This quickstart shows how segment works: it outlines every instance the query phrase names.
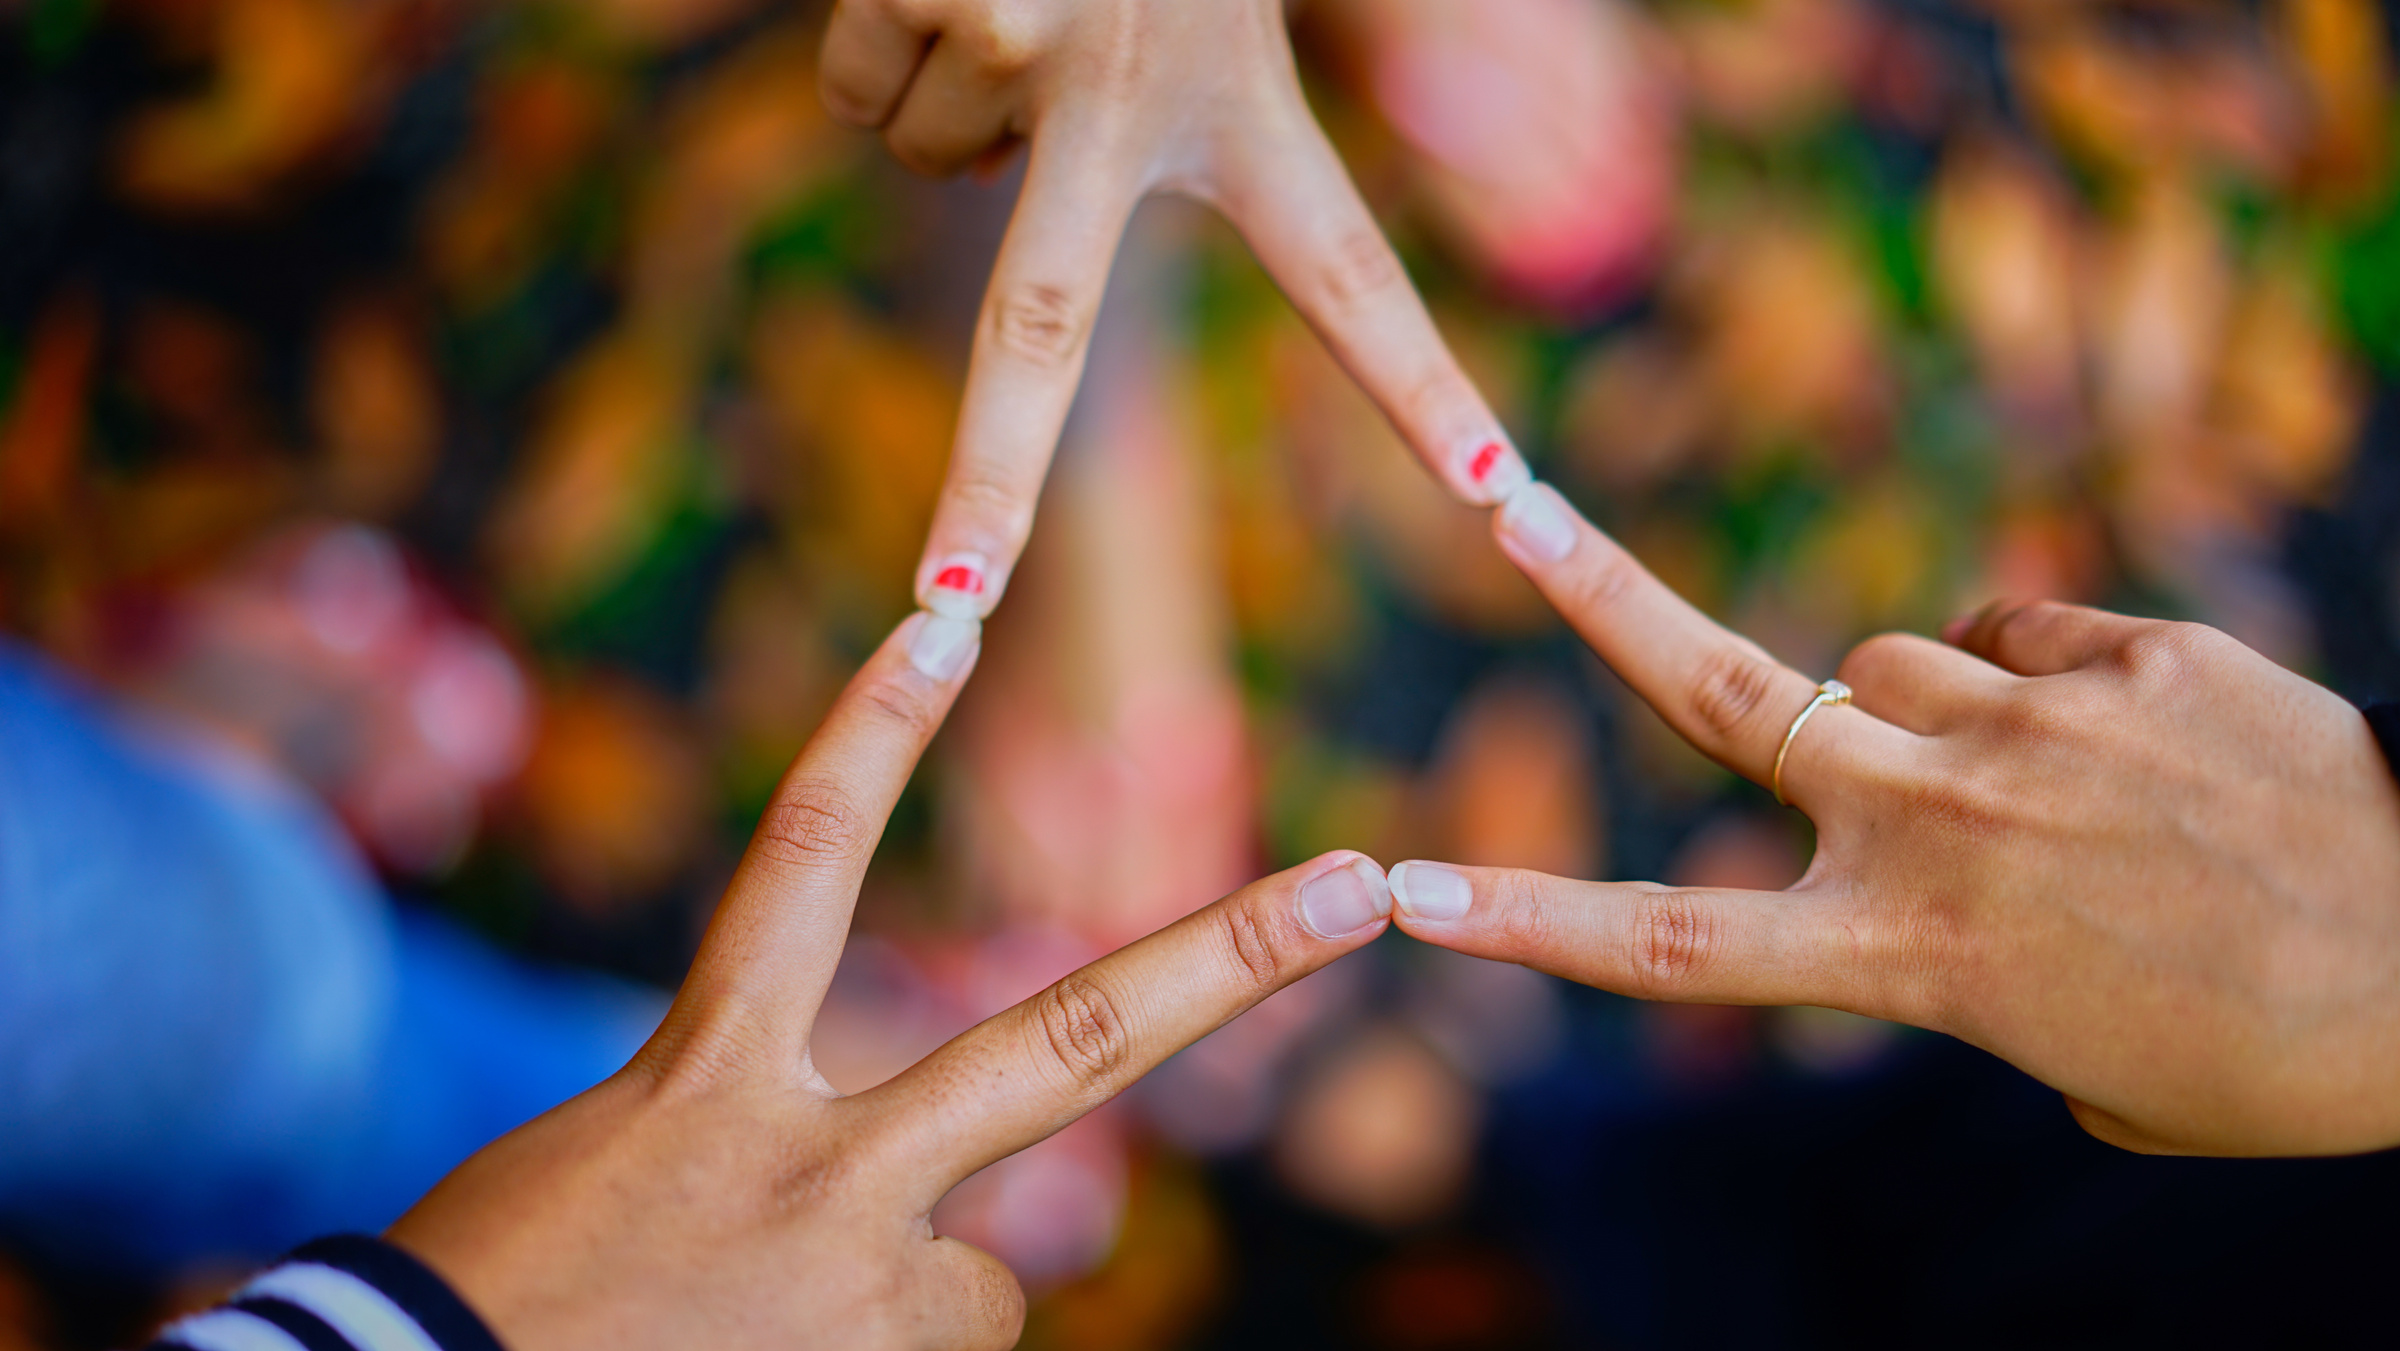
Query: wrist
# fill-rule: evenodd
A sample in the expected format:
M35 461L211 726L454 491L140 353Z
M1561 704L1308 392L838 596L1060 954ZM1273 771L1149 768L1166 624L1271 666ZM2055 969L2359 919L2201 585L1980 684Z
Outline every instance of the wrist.
M205 1351L228 1346L339 1348L343 1351L505 1351L487 1325L441 1277L413 1255L385 1241L361 1235L341 1235L303 1245L241 1287L221 1306L181 1320L163 1330L149 1351Z

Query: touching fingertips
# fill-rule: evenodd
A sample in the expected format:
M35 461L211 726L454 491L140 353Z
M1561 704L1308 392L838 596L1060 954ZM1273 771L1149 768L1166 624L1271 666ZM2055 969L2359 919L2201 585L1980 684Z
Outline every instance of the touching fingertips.
M1464 479L1482 502L1492 504L1505 502L1532 477L1522 457L1501 437L1485 437L1464 447L1459 456Z
M979 553L963 552L947 556L936 566L925 600L925 607L936 614L956 620L979 620L987 613L991 598L989 561Z
M1407 861L1394 866L1390 875L1390 887L1399 910L1410 919L1442 922L1459 919L1467 913L1473 902L1473 888L1469 879L1462 874L1439 865L1420 861Z
M1529 481L1508 497L1498 516L1502 533L1515 547L1534 562L1550 565L1565 560L1575 549L1578 535L1570 508L1556 490L1545 484Z
M981 625L973 619L960 619L941 614L921 612L916 630L908 639L908 653L911 666L938 683L956 679L972 660L980 646Z
M1297 909L1304 926L1321 938L1336 939L1350 936L1388 917L1392 906L1392 892L1382 872L1372 861L1361 857L1303 884L1297 892Z

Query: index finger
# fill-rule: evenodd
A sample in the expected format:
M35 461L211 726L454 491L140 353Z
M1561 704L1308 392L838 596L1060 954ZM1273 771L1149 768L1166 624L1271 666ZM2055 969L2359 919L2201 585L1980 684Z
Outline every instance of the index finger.
M1091 333L1118 245L1143 187L1123 169L1090 119L1051 117L1036 132L1019 198L981 308L953 452L915 583L919 602L941 614L978 619L992 611L1029 534L1037 500L1083 372Z
M923 751L951 707L980 646L980 625L921 612L904 621L858 671L781 781L722 899L661 1034L682 1041L704 1029L784 1048L783 1063L801 1065L811 1026L843 947L863 877L888 819Z
M1367 857L1343 850L1260 881L1066 977L1040 994L970 1029L885 1085L848 1101L873 1115L900 1173L919 1186L918 1203L928 1209L958 1182L991 1163L1047 1137L1114 1096L1170 1056L1280 989L1371 941L1387 927L1392 898L1382 871Z
M1817 695L1817 683L1780 663L1751 641L1720 626L1663 584L1617 543L1595 528L1549 485L1537 482L1522 487L1493 518L1501 546L1599 656L1679 733L1705 754L1764 787L1772 783L1776 759L1800 715ZM1871 765L1910 753L1917 738L1851 705L1817 708L1792 738L1781 786L1787 799L1805 810L1824 799L1827 786L1849 782Z

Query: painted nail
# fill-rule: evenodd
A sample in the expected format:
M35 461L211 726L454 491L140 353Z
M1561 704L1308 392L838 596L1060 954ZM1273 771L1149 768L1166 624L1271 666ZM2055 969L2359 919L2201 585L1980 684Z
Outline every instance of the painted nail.
M1352 934L1390 914L1391 893L1380 869L1369 860L1360 859L1304 884L1298 894L1298 908L1305 926L1322 938L1339 938Z
M938 565L925 602L927 608L937 614L960 620L980 620L985 613L989 562L982 554L967 552L950 555Z
M1409 861L1397 865L1391 870L1390 885L1398 907L1411 918L1438 921L1456 920L1466 914L1473 900L1472 884L1464 875L1438 865L1417 861Z
M1577 534L1569 507L1555 489L1538 482L1529 482L1508 498L1500 513L1502 528L1521 550L1541 563L1556 563L1566 558L1576 547Z
M1952 619L1943 628L1940 635L1944 641L1955 645L1961 642L1978 623L2004 606L2007 602L2005 597L1994 599Z
M1483 441L1467 453L1465 464L1466 477L1486 503L1506 502L1532 476L1521 456L1503 440L1495 438Z
M980 623L931 613L921 613L919 626L909 641L909 661L918 671L937 681L946 682L956 677L974 655L980 644Z

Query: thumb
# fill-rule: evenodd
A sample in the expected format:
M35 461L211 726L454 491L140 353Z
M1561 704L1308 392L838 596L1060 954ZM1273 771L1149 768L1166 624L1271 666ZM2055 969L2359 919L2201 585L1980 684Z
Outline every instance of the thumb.
M1841 920L1830 897L1806 892L1763 892L1578 881L1525 870L1464 867L1414 860L1395 865L1390 874L1397 924L1417 939L1475 956L1516 963L1588 985L1643 999L1718 1004L1814 1004L1876 1014L1859 937L1864 927Z
M2113 1113L2067 1094L2062 1094L2065 1104L2078 1125L2093 1137L2105 1143L2134 1153L2158 1155L2199 1155L2211 1152L2183 1147L2146 1132Z

